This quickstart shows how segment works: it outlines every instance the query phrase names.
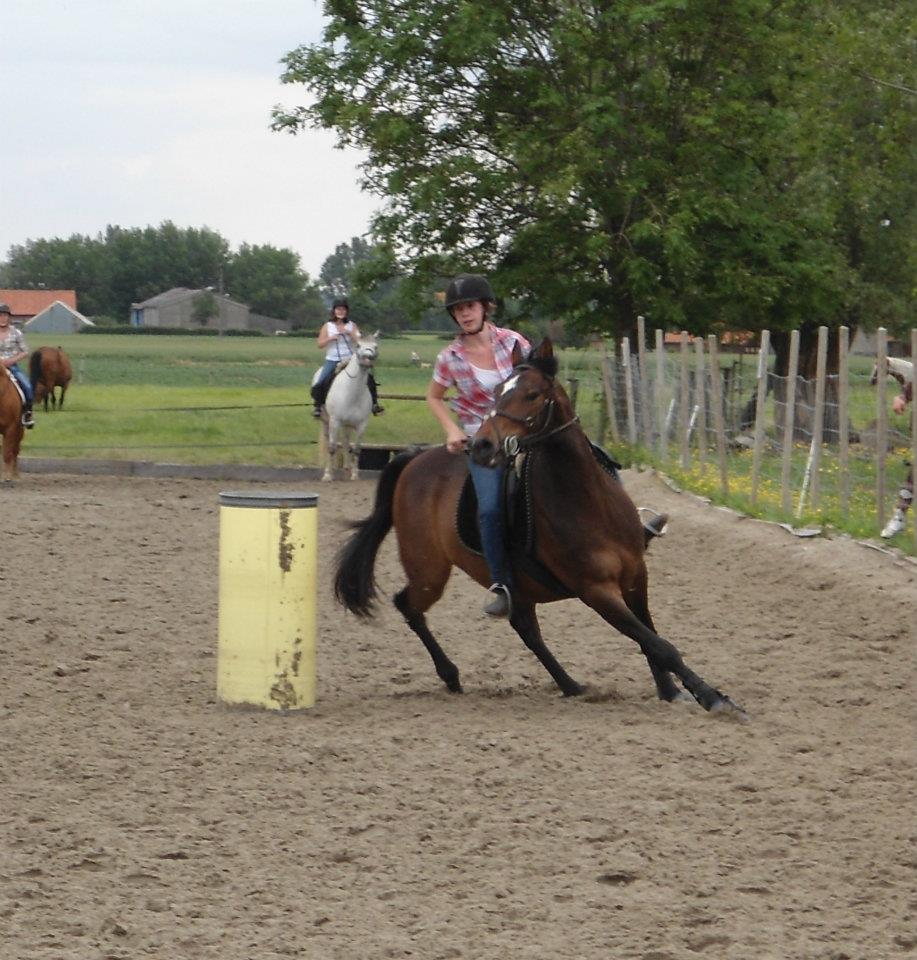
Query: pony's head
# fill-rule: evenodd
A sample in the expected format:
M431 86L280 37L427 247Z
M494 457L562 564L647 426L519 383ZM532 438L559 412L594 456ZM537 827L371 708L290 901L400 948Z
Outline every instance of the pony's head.
M476 463L496 465L515 455L521 449L543 441L575 422L576 418L565 392L556 380L558 365L550 339L546 338L523 359L518 346L514 348L514 368L509 378L497 388L495 404L472 441L471 454Z
M370 336L364 336L358 339L355 352L359 365L366 367L372 367L378 356L378 339L380 335L380 331L378 330Z

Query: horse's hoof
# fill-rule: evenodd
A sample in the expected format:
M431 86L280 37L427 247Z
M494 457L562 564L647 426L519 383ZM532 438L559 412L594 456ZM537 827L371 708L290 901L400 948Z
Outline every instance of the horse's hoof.
M691 694L684 690L678 690L671 699L666 702L672 703L685 703L693 705L697 705L697 702Z
M324 482L330 482L333 480L333 476L327 473L322 476L321 481Z
M733 701L727 695L722 695L709 707L709 712L713 714L734 720L741 723L745 723L749 722L750 718L746 711Z

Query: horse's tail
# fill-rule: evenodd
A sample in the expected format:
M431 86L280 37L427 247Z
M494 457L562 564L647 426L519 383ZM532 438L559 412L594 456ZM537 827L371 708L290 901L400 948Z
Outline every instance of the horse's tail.
M37 349L32 353L30 359L29 374L33 390L42 376L41 350Z
M372 615L377 593L374 572L375 560L380 546L393 525L392 504L396 484L403 470L420 450L413 450L397 455L386 465L379 479L373 512L366 518L353 524L355 532L338 553L334 581L334 593L336 598L346 609L360 617L367 618Z

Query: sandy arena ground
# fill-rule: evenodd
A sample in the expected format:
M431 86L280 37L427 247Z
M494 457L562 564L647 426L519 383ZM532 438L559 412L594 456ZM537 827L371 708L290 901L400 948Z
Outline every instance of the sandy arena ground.
M240 483L33 475L0 492L4 519L0 683L0 959L5 960L364 958L563 960L570 958L801 960L893 960L917 955L915 855L915 565L846 541L804 540L674 493L648 474L627 473L625 480L636 501L671 512L670 535L650 549L651 597L656 623L694 669L749 710L749 724L714 718L695 706L660 704L638 648L574 600L541 609L545 637L573 676L593 687L590 697L566 701L508 627L479 615L484 591L457 573L429 621L462 672L465 696L447 694L423 649L390 605L368 626L335 609L327 587L320 591L319 702L314 710L286 715L226 708L215 701L219 491ZM318 492L323 583L343 533L341 522L368 513L375 481L290 487ZM391 538L377 569L386 596L403 585Z

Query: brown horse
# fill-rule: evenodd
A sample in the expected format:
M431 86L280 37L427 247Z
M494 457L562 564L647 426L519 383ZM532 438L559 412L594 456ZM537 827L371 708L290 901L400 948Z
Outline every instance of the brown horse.
M730 699L689 669L673 644L657 635L648 608L644 531L636 509L619 480L600 466L564 391L555 378L558 364L547 339L524 360L517 353L515 371L499 390L496 405L473 440L471 454L478 463L493 465L526 456L529 493L524 511L535 519L531 535L511 537L510 552L516 577L510 623L566 696L580 694L584 689L561 666L543 641L535 611L536 604L576 596L622 633L636 641L647 660L661 700L688 699L674 678L707 710L745 714ZM438 674L451 692L461 692L459 673L427 626L425 613L440 599L454 565L485 587L491 582L484 558L463 543L457 518L468 470L463 458L438 447L402 454L391 461L380 476L373 513L355 525L355 532L338 555L334 587L336 597L347 609L361 617L371 617L376 596L374 565L379 547L394 523L407 584L394 598L394 604L426 646ZM523 540L531 542L533 558L523 554Z
M69 359L61 348L45 346L34 351L30 358L30 377L35 393L35 403L44 402L44 410L48 411L49 397L52 409L58 407L62 409L67 388L72 377L72 367ZM60 388L59 401L55 393L55 388Z
M11 376L5 367L0 366L0 434L2 434L2 472L0 472L3 482L9 482L19 477L18 464L18 457L24 432L24 428L21 422L22 410L22 402L17 388L14 384Z

